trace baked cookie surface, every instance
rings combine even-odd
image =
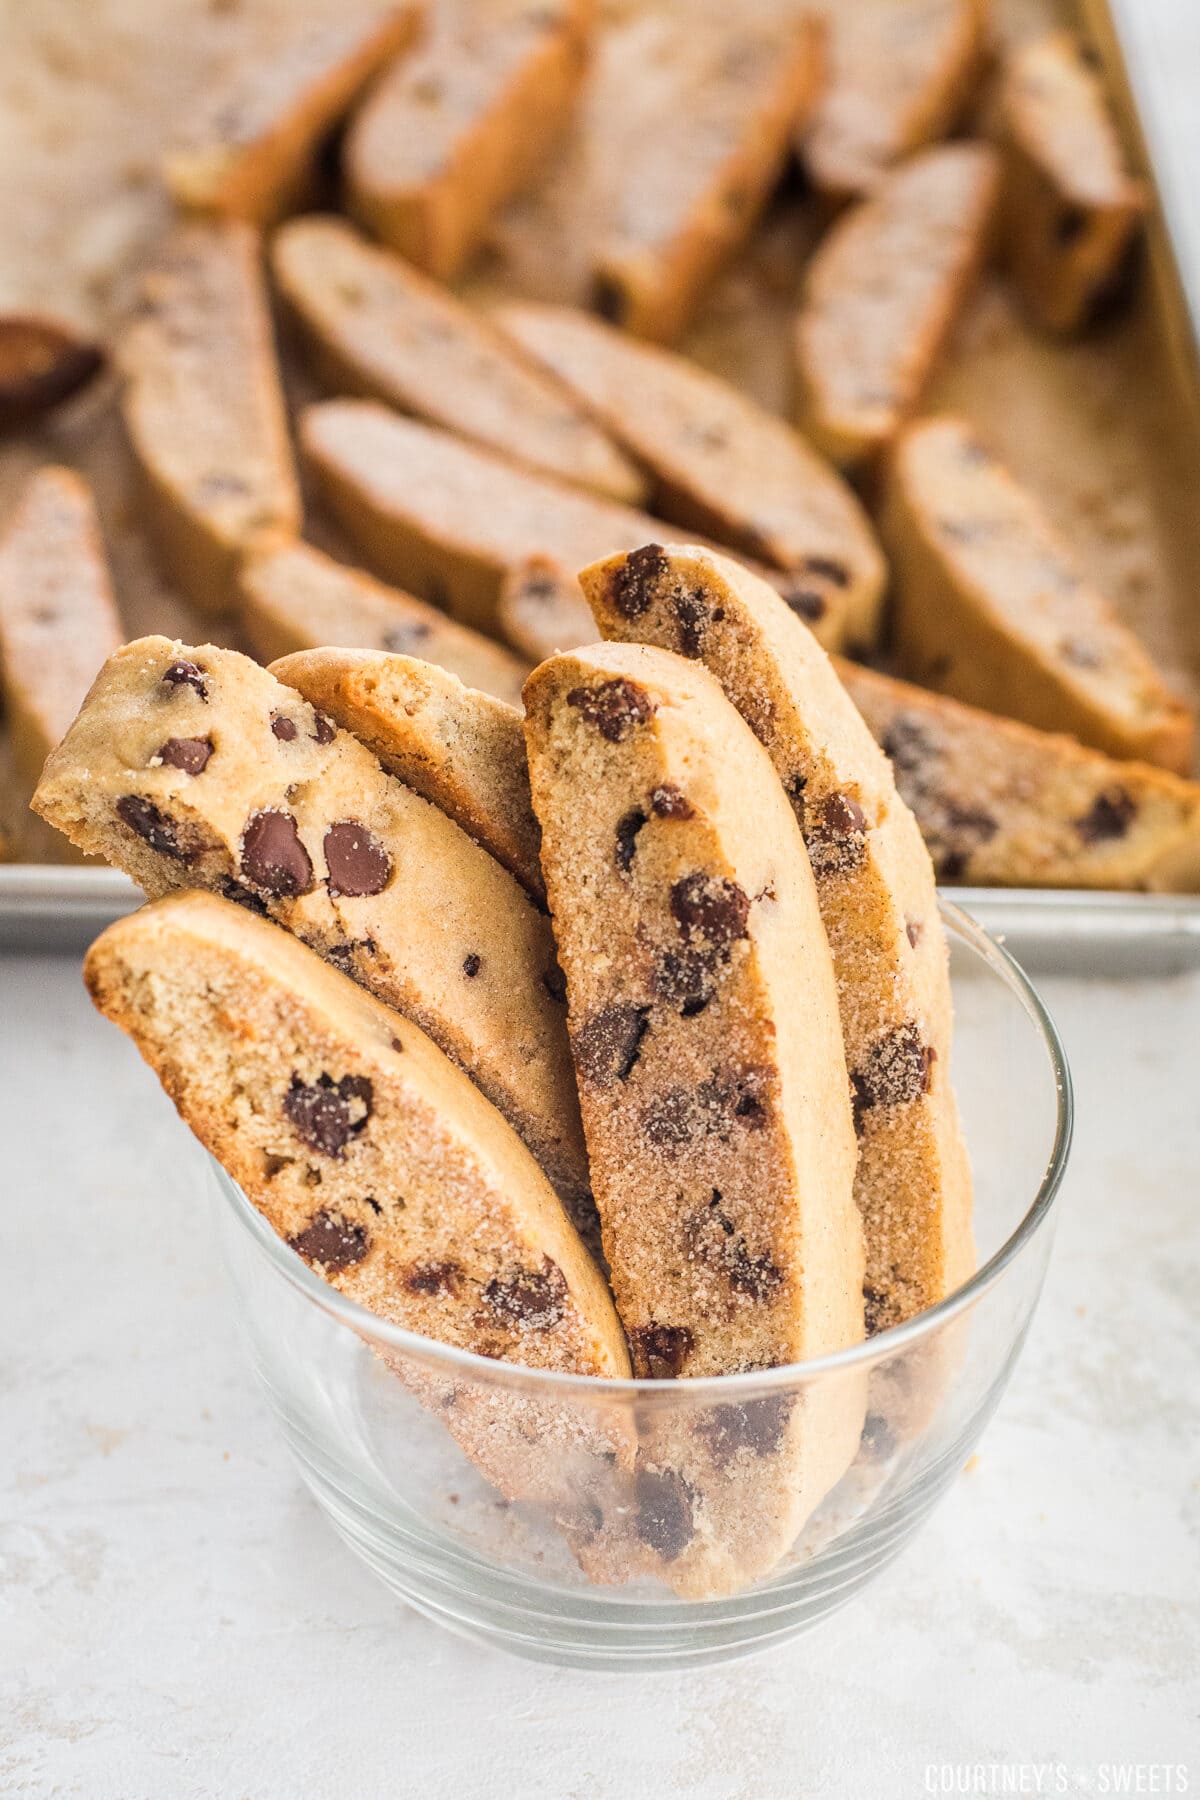
[[[1111,604],[1084,580],[1068,547],[1045,517],[1037,500],[984,445],[967,422],[942,416],[917,422],[904,434],[893,460],[881,529],[894,567],[894,640],[901,670],[920,684],[1045,730],[1064,730],[1110,755],[1145,760],[1182,773],[1190,764],[1193,719],[1190,710],[1170,692],[1145,649]]]

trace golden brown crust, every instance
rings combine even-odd
[[[490,0],[465,21],[436,31],[428,46],[385,78],[358,113],[344,146],[348,210],[373,233],[421,268],[443,280],[453,280],[475,253],[498,206],[524,187],[562,133],[573,113],[586,66],[592,23],[592,0]]]
[[[838,663],[840,677],[871,730],[892,761],[898,788],[917,818],[941,880],[973,884],[1200,892],[1200,785],[1142,763],[1114,760],[1064,735],[1040,731],[852,664]]]
[[[291,221],[275,237],[270,255],[275,282],[302,331],[316,368],[332,391],[373,397],[496,451],[523,466],[622,501],[638,504],[645,496],[645,483],[633,466],[560,385],[531,365],[487,320],[409,264],[371,244],[342,219],[316,216]]]
[[[504,330],[578,396],[653,478],[653,510],[681,526],[693,528],[799,577],[792,603],[823,639],[866,646],[876,638],[885,574],[882,556],[866,515],[851,490],[784,420],[688,359],[636,341],[582,311],[514,302],[495,314]]]
[[[804,301],[796,326],[799,423],[817,447],[838,464],[853,465],[869,460],[887,447],[917,403],[985,257],[999,185],[999,158],[994,150],[978,143],[959,143],[923,151],[891,171],[868,198],[835,222],[808,265]]]
[[[1057,32],[1024,44],[1013,52],[1005,68],[998,112],[1005,171],[1001,217],[1002,246],[1030,314],[1047,329],[1068,334],[1085,326],[1118,288],[1125,270],[1128,251],[1145,206],[1144,186],[1127,172],[1094,53],[1083,40],[1068,32]]]
[[[164,565],[182,592],[205,611],[223,612],[233,603],[236,572],[243,553],[272,532],[297,533],[301,512],[256,232],[240,222],[195,222],[177,227],[155,267],[143,278],[140,301],[119,353],[124,378],[123,416],[143,488],[144,516]]]
[[[259,660],[266,663],[291,654],[333,646],[419,656],[446,669],[468,685],[516,705],[530,664],[480,633],[449,619],[441,610],[335,560],[300,540],[283,540],[254,551],[244,560],[239,579],[238,621]]]
[[[540,832],[530,798],[521,709],[466,686],[456,677],[430,663],[402,655],[322,649],[285,657],[271,665],[271,673],[366,744],[384,768],[446,813],[516,877],[535,901],[544,906],[545,891],[539,856]]]
[[[408,47],[420,30],[423,8],[416,2],[390,6],[342,0],[336,15],[299,26],[292,20],[283,34],[271,33],[257,56],[242,49],[222,67],[164,161],[164,179],[175,201],[189,211],[238,217],[265,226],[300,201],[312,181],[319,145],[348,111],[371,77]]]
[[[553,942],[548,925],[512,876],[441,812],[381,769],[368,750],[256,664],[235,652],[150,638],[128,645],[108,661],[70,733],[49,761],[35,797],[36,809],[82,848],[107,856],[154,895],[175,887],[211,887],[264,911],[383,1000],[416,1020],[509,1117],[564,1196],[583,1205],[588,1181],[561,1004],[554,996]]]
[[[854,4],[833,9],[830,21],[829,80],[799,144],[807,175],[820,192],[838,201],[857,199],[873,191],[888,168],[906,156],[944,136],[961,120],[971,101],[986,60],[991,0],[897,0],[884,4]]]
[[[837,981],[841,1029],[854,1097],[860,1151],[854,1191],[865,1229],[867,1315],[871,1330],[897,1324],[944,1298],[973,1270],[970,1170],[949,1078],[952,1022],[947,954],[930,864],[916,824],[897,794],[889,769],[844,691],[825,653],[773,592],[730,561],[692,548],[610,559],[582,572],[583,586],[604,636],[649,643],[704,661],[764,747],[805,835]]]
[[[893,462],[882,529],[892,560],[895,583],[895,641],[901,669],[923,685],[1046,730],[1065,730],[1112,756],[1141,759],[1183,773],[1190,765],[1193,720],[1190,710],[1169,691],[1145,649],[1105,598],[1085,582],[1067,546],[1043,515],[1039,503],[986,448],[966,422],[944,416],[918,422],[904,434]]]

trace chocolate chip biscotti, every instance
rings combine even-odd
[[[816,446],[837,463],[854,466],[884,451],[917,403],[985,257],[999,188],[1000,164],[994,149],[977,143],[957,143],[923,151],[897,167],[879,182],[871,196],[838,220],[816,250],[807,270],[804,300],[796,326],[799,423]]]
[[[274,221],[302,198],[313,178],[318,150],[373,75],[401,53],[418,34],[423,16],[420,3],[380,6],[376,0],[340,0],[336,11],[322,19],[284,19],[281,29],[267,29],[260,43],[238,46],[203,93],[194,115],[185,121],[164,163],[165,181],[175,201],[191,211],[233,215],[262,225]]]
[[[376,398],[492,449],[523,466],[634,505],[644,499],[646,483],[606,433],[560,385],[530,365],[488,321],[409,263],[371,244],[344,221],[328,216],[293,220],[276,235],[270,256],[275,282],[303,336],[318,373],[334,391]]]
[[[501,327],[585,403],[652,478],[652,510],[682,526],[693,528],[797,576],[790,602],[807,622],[856,645],[870,645],[876,636],[885,575],[883,560],[866,514],[848,486],[787,423],[732,386],[684,357],[638,342],[585,313],[568,308],[514,302],[496,314]]]
[[[800,136],[799,147],[806,172],[816,189],[836,200],[858,199],[874,190],[889,167],[920,148],[948,134],[969,107],[986,59],[990,0],[877,0],[834,8],[830,17],[829,79],[811,120]]]
[[[452,673],[416,658],[375,652],[322,649],[285,657],[271,665],[271,673],[368,746],[383,767],[439,807],[514,874],[534,900],[544,905],[545,891],[539,857],[540,831],[531,805],[521,709],[466,686]]]
[[[1145,649],[1106,599],[1086,582],[1065,542],[1047,520],[1037,500],[982,443],[967,422],[941,416],[918,422],[906,432],[893,459],[882,529],[893,567],[895,642],[901,671],[927,687],[1046,730],[1066,731],[1109,755],[1145,760],[1182,773],[1190,766],[1193,720],[1189,709],[1170,692]]]
[[[439,21],[425,48],[389,73],[361,109],[347,135],[343,155],[348,209],[369,231],[442,281],[455,278],[477,249],[496,210],[527,183],[561,135],[574,110],[586,67],[592,24],[592,0],[477,0]]]
[[[1097,57],[1083,40],[1068,32],[1057,32],[1018,46],[1005,66],[998,112],[1005,167],[1001,217],[1003,250],[1032,317],[1051,330],[1068,333],[1086,325],[1119,284],[1145,204],[1144,187],[1128,171],[1108,105]]]
[[[804,834],[832,956],[859,1149],[854,1188],[866,1239],[865,1297],[868,1331],[896,1325],[942,1299],[970,1275],[974,1266],[970,1171],[950,1080],[951,1010],[947,953],[930,862],[915,821],[897,794],[890,770],[818,644],[773,591],[728,560],[695,549],[652,546],[583,570],[582,583],[604,636],[652,643],[705,663],[763,745]],[[767,831],[756,798],[745,803],[755,830]]]
[[[81,848],[104,855],[155,895],[177,887],[208,887],[268,914],[383,1000],[415,1020],[509,1118],[563,1194],[578,1201],[587,1191],[587,1173],[569,1058],[550,929],[514,878],[444,814],[384,770],[365,747],[247,657],[206,645],[194,650],[161,637],[127,645],[106,663],[74,725],[47,764],[34,808]]]
[[[235,575],[244,550],[271,532],[298,533],[301,512],[256,232],[240,222],[195,222],[177,227],[155,267],[144,277],[134,320],[121,345],[120,362],[124,377],[123,416],[143,489],[143,517],[171,579],[198,607],[216,613],[233,604]]]
[[[646,514],[519,469],[491,453],[370,401],[345,400],[320,403],[305,410],[299,431],[303,456],[321,496],[375,570],[435,601],[456,617],[484,630],[496,629],[499,600],[511,578],[534,563],[557,565],[573,583],[573,570],[616,548],[628,549],[663,535],[662,523]],[[812,578],[803,571],[761,571],[803,610]],[[817,623],[818,634],[834,649],[845,644],[845,616],[831,609]],[[592,635],[582,603],[576,609],[583,643]],[[559,603],[557,617],[569,621],[569,609]]]
[[[1043,732],[849,663],[837,664],[843,684],[892,763],[898,789],[915,814],[941,880],[971,884],[1200,892],[1200,785],[1143,763],[1115,760],[1064,735]]]
[[[298,652],[337,645],[420,657],[457,675],[464,683],[517,706],[529,663],[480,633],[449,619],[443,611],[333,559],[303,541],[284,539],[251,552],[244,561],[238,581],[238,622],[257,657],[265,663]]]
[[[103,932],[85,958],[84,978],[96,1006],[131,1036],[188,1125],[282,1238],[332,1286],[382,1319],[460,1349],[537,1368],[613,1377],[628,1374],[627,1350],[607,1289],[545,1178],[510,1126],[428,1038],[278,928],[211,894],[187,891],[161,899]],[[588,1444],[582,1416],[514,1397],[489,1417],[486,1390],[437,1378],[428,1362],[390,1351],[391,1366],[442,1416],[465,1450],[511,1498],[572,1499],[581,1476],[595,1482],[596,1457],[626,1449],[615,1440]]]
[[[687,1377],[763,1369],[845,1347],[862,1338],[862,1239],[852,1195],[855,1149],[832,966],[803,842],[770,762],[707,672],[645,646],[606,645],[550,659],[526,683],[526,728],[533,799],[543,830],[542,861],[568,995],[570,1034],[611,1282],[638,1376]],[[638,1508],[638,1537],[679,1592],[717,1593],[771,1567],[852,1454],[861,1413],[826,1408],[814,1394],[801,1410],[782,1399],[774,1431],[730,1510],[728,1457],[703,1422],[648,1417],[639,1448],[639,1488],[659,1491],[681,1528],[665,1534],[654,1507]],[[602,1564],[611,1546],[604,1532],[583,1561]]]

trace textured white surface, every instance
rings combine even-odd
[[[201,1156],[129,1045],[90,1010],[71,959],[0,961],[0,1142],[5,1147],[0,1236],[0,1794],[92,1800],[254,1800],[621,1796],[623,1800],[790,1800],[813,1794],[883,1800],[927,1793],[926,1766],[990,1764],[1064,1766],[1076,1792],[1104,1792],[1102,1764],[1190,1765],[1191,1792],[1200,1787],[1200,1547],[1197,1172],[1200,1167],[1200,978],[1133,985],[1053,981],[1046,990],[1076,1068],[1080,1131],[1047,1292],[1031,1340],[979,1458],[899,1565],[823,1630],[762,1658],[689,1677],[590,1677],[534,1667],[469,1646],[401,1608],[339,1545],[300,1486],[245,1366],[202,1196]]]

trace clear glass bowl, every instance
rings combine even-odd
[[[442,1346],[379,1320],[329,1287],[286,1247],[214,1162],[218,1219],[258,1374],[307,1483],[341,1536],[396,1593],[427,1615],[469,1636],[539,1660],[599,1669],[672,1668],[730,1659],[794,1635],[848,1600],[898,1553],[963,1466],[1008,1381],[1040,1293],[1051,1242],[1051,1217],[1069,1153],[1072,1111],[1068,1069],[1054,1025],[1013,960],[958,910],[945,904],[957,1017],[953,1072],[974,1164],[979,1271],[961,1290],[922,1316],[847,1352],[758,1374],[691,1381],[616,1382],[535,1372]],[[480,1464],[519,1497],[505,1499]]]

